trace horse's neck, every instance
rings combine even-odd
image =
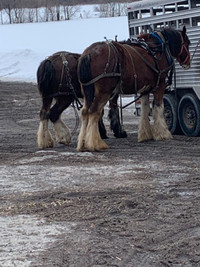
[[[138,38],[139,39],[148,39],[149,38],[149,34],[140,34]]]
[[[173,57],[177,57],[179,53],[181,46],[181,44],[180,35],[178,31],[169,30],[165,30],[163,33],[164,37],[165,35],[165,39],[166,39],[169,46],[169,49]]]

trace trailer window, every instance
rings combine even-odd
[[[200,26],[200,17],[195,17],[197,18],[192,18],[192,26]]]
[[[130,36],[135,35],[134,27],[132,27],[129,29],[130,35]]]
[[[163,13],[163,8],[159,6],[155,7],[153,9],[153,14],[154,16],[158,15],[162,15]]]
[[[191,7],[193,8],[200,7],[200,1],[198,0],[191,0]]]
[[[180,2],[177,3],[178,11],[186,10],[189,9],[188,1],[186,1],[182,2],[184,1]]]
[[[130,20],[134,19],[134,13],[133,12],[129,12],[128,15],[128,19]]]
[[[139,35],[139,27],[135,27],[135,35]]]
[[[172,13],[176,11],[175,7],[175,3],[174,5],[172,4],[167,4],[169,5],[165,5],[165,13],[168,14]]]

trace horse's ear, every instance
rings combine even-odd
[[[182,32],[183,37],[185,37],[186,33],[186,27],[184,25]]]

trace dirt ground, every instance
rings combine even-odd
[[[111,146],[106,152],[87,153],[76,152],[76,143],[78,131],[74,134],[70,145],[66,146],[55,143],[55,148],[43,150],[37,149],[36,135],[39,124],[39,113],[41,102],[36,85],[25,83],[6,83],[0,82],[0,237],[0,267],[18,266],[47,267],[98,267],[102,266],[133,267],[161,267],[200,266],[200,138],[189,138],[185,136],[174,136],[174,140],[154,142],[138,143],[137,138],[138,117],[134,116],[132,106],[124,111],[124,125],[129,137],[125,139],[115,139],[109,128],[109,123],[105,117],[109,138],[106,142]],[[64,121],[73,132],[76,124],[74,109],[70,108],[63,115]]]

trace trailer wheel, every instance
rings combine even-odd
[[[164,101],[164,114],[165,120],[167,124],[169,131],[173,134],[180,134],[182,133],[181,130],[178,119],[177,108],[177,102],[173,96],[174,95],[166,94],[165,94],[163,99]]]
[[[200,102],[197,97],[193,94],[187,94],[181,98],[178,109],[178,116],[180,125],[183,132],[186,136],[192,136],[190,137],[199,136],[200,134]]]

